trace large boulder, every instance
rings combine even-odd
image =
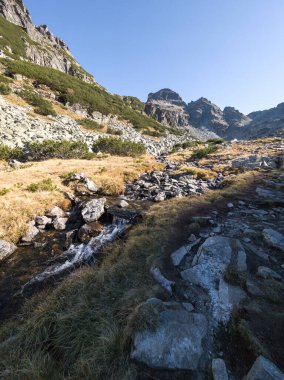
[[[203,339],[206,335],[207,331],[207,321],[204,315],[195,313],[190,313],[181,307],[175,307],[174,303],[161,303],[160,307],[165,310],[160,312],[158,324],[155,329],[147,329],[135,333],[133,340],[133,348],[131,354],[131,358],[139,362],[141,362],[152,368],[165,369],[173,369],[196,370],[202,366],[202,356],[204,352],[203,343]]]
[[[192,267],[181,272],[182,279],[190,283],[202,287],[208,294],[211,300],[213,317],[217,322],[228,322],[232,310],[234,305],[238,304],[245,294],[240,288],[227,283],[224,279],[225,273],[230,264],[236,272],[243,272],[247,270],[246,259],[246,254],[244,249],[239,240],[221,236],[215,236],[207,239],[199,249],[192,263]]]
[[[12,243],[8,242],[4,240],[0,240],[0,261],[4,259],[12,254],[16,251],[17,247]]]
[[[98,199],[94,199],[85,204],[85,206],[82,211],[82,214],[81,212],[83,218],[86,223],[90,223],[96,221],[104,214],[105,208],[106,198],[102,198]]]
[[[35,223],[33,222],[29,222],[27,226],[26,235],[21,238],[21,242],[24,243],[28,244],[32,243],[33,239],[37,236],[39,232],[38,228],[35,227]]]
[[[246,380],[284,380],[284,373],[279,370],[271,361],[262,356],[259,356],[254,363],[248,374],[245,379]]]

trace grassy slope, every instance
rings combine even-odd
[[[255,179],[251,172],[235,178],[228,189],[211,192],[202,197],[195,197],[171,200],[160,205],[153,206],[142,224],[138,225],[129,232],[126,242],[115,243],[107,250],[105,259],[101,267],[89,267],[76,272],[68,278],[57,288],[37,296],[26,304],[20,319],[12,321],[0,329],[0,339],[4,340],[12,336],[18,337],[0,348],[0,375],[8,371],[10,378],[31,379],[99,379],[126,380],[135,378],[136,366],[128,360],[131,341],[130,337],[133,329],[140,329],[144,319],[139,312],[139,304],[148,298],[160,294],[162,290],[155,285],[149,273],[149,269],[154,264],[161,266],[168,255],[181,244],[185,242],[191,232],[190,217],[203,212],[208,213],[210,209],[216,209],[223,203],[226,208],[227,199],[237,198],[240,192],[250,186]]]
[[[87,108],[89,112],[98,111],[105,115],[111,114],[116,115],[121,119],[129,121],[133,124],[135,128],[142,131],[153,130],[160,132],[161,134],[165,132],[166,128],[154,120],[143,114],[138,110],[134,109],[118,95],[112,95],[105,90],[96,85],[85,83],[79,79],[63,73],[54,69],[43,67],[29,62],[19,61],[1,60],[9,72],[21,74],[29,78],[37,81],[47,86],[52,90],[58,92],[64,100],[72,105],[77,103]]]
[[[25,230],[26,222],[50,209],[55,204],[61,204],[64,200],[63,191],[71,191],[68,187],[64,186],[62,182],[65,177],[71,172],[83,172],[90,178],[92,178],[101,189],[104,194],[113,195],[117,195],[122,193],[124,188],[124,181],[136,179],[139,175],[146,171],[157,170],[161,169],[162,165],[158,163],[148,156],[139,158],[123,157],[102,157],[101,159],[89,160],[80,160],[76,159],[64,160],[55,159],[41,162],[30,163],[26,164],[24,168],[17,170],[13,170],[7,167],[5,163],[0,164],[1,177],[0,194],[6,189],[8,192],[0,196],[0,238],[4,238],[16,242]],[[58,190],[46,191],[41,191],[33,193],[27,191],[27,187],[32,184],[36,184],[50,178],[53,184]]]

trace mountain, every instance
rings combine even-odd
[[[0,0],[0,28],[0,32],[2,36],[0,43],[0,47],[2,50],[2,57],[6,56],[14,58],[27,59],[39,65],[56,69],[68,74],[78,77],[88,82],[94,82],[94,78],[82,68],[72,55],[70,50],[64,41],[59,38],[54,36],[49,30],[47,25],[34,26],[30,14],[22,0]],[[10,23],[18,27],[13,28]]]
[[[250,139],[259,137],[283,134],[284,126],[284,102],[271,110],[254,112],[246,116],[233,107],[225,107],[223,111],[216,105],[207,99],[203,97],[195,101],[192,101],[188,104],[185,103],[179,94],[169,89],[163,89],[155,93],[150,93],[147,101],[145,105],[145,112],[150,116],[167,126],[186,129],[191,126],[197,129],[203,129],[213,132],[219,136],[227,139],[242,138]]]

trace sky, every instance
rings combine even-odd
[[[170,88],[179,93],[186,103],[204,96],[222,108],[226,106],[233,106],[244,113],[270,108],[284,101],[284,0],[79,0],[24,0],[35,24],[47,24],[52,32],[68,44],[73,54],[82,66],[94,76],[96,80],[110,92],[122,95],[133,95],[146,102],[148,93],[157,91],[163,88]]]

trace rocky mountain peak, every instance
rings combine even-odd
[[[167,88],[163,89],[162,89],[155,93],[150,93],[148,96],[148,102],[162,101],[174,104],[180,106],[184,106],[185,104],[179,94],[172,90]]]

